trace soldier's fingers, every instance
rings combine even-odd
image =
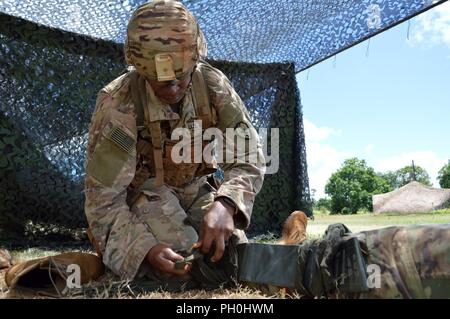
[[[191,270],[192,266],[192,264],[187,264],[184,268],[184,272],[187,273]]]
[[[192,248],[195,249],[196,249],[202,246],[202,241],[199,240],[199,241],[193,244]]]
[[[203,242],[203,238],[205,233],[204,228],[205,225],[204,222],[200,225],[199,236],[199,238],[198,242],[202,243]]]
[[[174,268],[169,271],[169,272],[171,275],[178,276],[182,276],[187,274],[188,272],[188,270],[184,269],[178,269]]]
[[[183,260],[184,258],[184,257],[176,253],[171,249],[166,249],[164,252],[164,257],[169,260],[172,261],[176,261]]]
[[[167,259],[161,259],[159,262],[159,269],[164,272],[167,273],[174,273],[175,268],[175,264],[171,261]]]
[[[183,268],[183,269],[178,270],[181,275],[185,275],[186,274],[191,270],[192,266],[192,264],[186,264]]]
[[[222,257],[224,253],[225,247],[225,242],[224,237],[225,236],[221,235],[217,237],[215,241],[216,245],[215,253],[211,259],[212,262],[216,262],[219,261]]]
[[[170,273],[170,275],[178,277],[182,277],[188,275],[188,273],[190,270],[190,268],[187,269],[185,266],[185,269],[173,269]],[[187,280],[190,277],[186,277]]]
[[[214,239],[211,233],[212,232],[206,232],[203,239],[202,244],[201,251],[205,254],[207,254],[210,250],[213,240]]]
[[[184,269],[178,269],[175,267],[175,263],[169,259],[167,259],[163,258],[160,262],[160,270],[168,274],[178,276],[182,276],[186,274],[190,269],[191,268],[187,268],[188,265],[185,266]]]

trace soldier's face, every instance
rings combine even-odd
[[[175,104],[179,102],[184,96],[191,81],[192,73],[188,73],[182,77],[172,81],[165,81],[161,82],[156,80],[147,79],[155,93],[156,96],[163,102],[169,104]]]

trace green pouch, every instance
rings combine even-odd
[[[135,141],[124,130],[117,126],[113,126],[110,122],[103,131],[103,138],[96,147],[94,151],[93,156],[87,163],[86,172],[107,187],[112,187],[123,167],[135,151]]]

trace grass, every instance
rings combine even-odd
[[[357,232],[392,226],[403,226],[417,224],[431,224],[450,223],[450,209],[446,209],[427,213],[419,213],[402,215],[396,214],[382,214],[376,215],[366,212],[353,215],[332,215],[319,211],[314,213],[314,220],[309,221],[307,231],[308,229],[308,235],[315,237],[320,237],[329,225],[335,223],[343,223],[353,232]]]
[[[329,213],[320,211],[315,212],[314,220],[310,220],[307,227],[308,235],[310,239],[320,238],[329,225],[335,223],[344,223],[354,232],[374,229],[397,225],[428,224],[450,223],[450,209],[427,213],[402,215],[394,214],[389,214],[375,215],[371,213],[360,213],[353,215],[330,215]],[[215,299],[232,299],[285,298],[286,296],[283,291],[274,293],[270,295],[257,290],[242,286],[232,289],[220,289],[212,291],[195,290],[179,293],[172,293],[161,291],[141,294],[131,291],[127,293],[111,291],[106,284],[98,286],[94,298],[141,298],[146,299],[150,298],[167,299],[177,298],[200,299],[210,298]],[[58,254],[63,251],[57,249],[47,250],[36,248],[27,248],[19,250],[12,250],[11,253],[14,259],[18,261],[31,259]],[[266,234],[255,239],[261,242],[270,242],[276,239],[273,234]],[[2,292],[1,283],[2,277],[0,274],[0,299],[6,297],[5,288]],[[86,251],[85,248],[71,250],[79,250]],[[78,294],[77,298],[84,297]]]
[[[14,260],[19,261],[27,260],[44,257],[55,255],[61,252],[61,250],[50,250],[33,247],[19,250],[15,250],[11,251],[11,256],[12,256]]]

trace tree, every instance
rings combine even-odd
[[[386,182],[390,185],[391,189],[396,189],[401,187],[405,185],[414,180],[414,171],[412,166],[407,166],[395,171],[390,171],[382,173],[377,173],[378,176],[386,180]],[[431,186],[430,178],[426,170],[419,166],[414,166],[415,170],[416,180],[428,186]]]
[[[438,180],[441,188],[450,188],[450,160],[449,163],[441,168],[438,173]]]
[[[398,174],[394,171],[387,171],[389,172],[381,173],[377,173],[378,176],[386,181],[389,185],[392,190],[398,188],[397,175]]]
[[[324,211],[324,210],[329,211],[331,211],[331,200],[327,198],[321,198],[315,202],[313,207],[315,208],[313,209]]]
[[[395,173],[397,176],[397,184],[395,188],[398,188],[403,186],[409,183],[414,180],[414,172],[413,167],[414,166],[410,165],[402,168],[396,171]],[[415,171],[415,177],[416,181],[428,186],[432,186],[431,181],[430,183],[430,178],[426,170],[419,166],[414,165]]]
[[[391,188],[386,180],[376,174],[373,168],[367,166],[366,162],[357,158],[352,158],[346,160],[338,171],[332,174],[325,187],[325,192],[330,196],[331,202],[331,211],[333,214],[346,213],[355,213],[361,209],[372,210],[372,195],[388,192]]]

